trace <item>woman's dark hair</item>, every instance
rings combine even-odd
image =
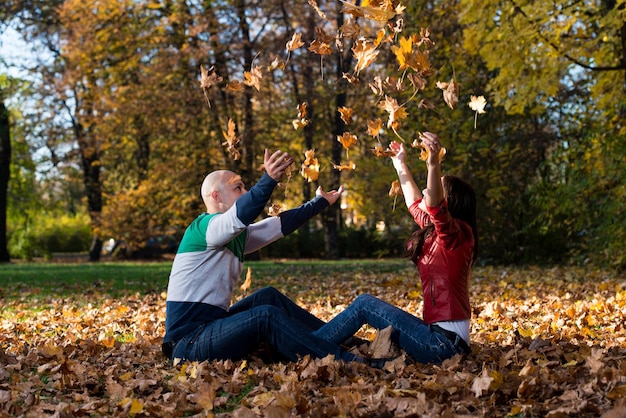
[[[446,175],[442,179],[444,198],[447,203],[448,209],[452,217],[464,221],[470,225],[474,239],[474,251],[472,259],[473,264],[476,259],[478,247],[478,238],[476,218],[476,198],[475,193],[471,185],[460,178],[455,176]],[[415,231],[408,240],[405,257],[410,258],[416,265],[421,254],[425,239],[434,229],[434,225],[431,223]]]

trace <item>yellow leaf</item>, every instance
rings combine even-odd
[[[130,406],[129,414],[133,415],[141,413],[143,410],[143,406],[144,406],[142,401],[137,399],[133,399],[131,403],[131,408]]]

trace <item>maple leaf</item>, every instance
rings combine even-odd
[[[391,187],[388,193],[390,197],[400,196],[403,194],[401,186],[399,181],[398,180],[394,180],[391,185]]]
[[[320,165],[318,164],[310,164],[308,165],[303,165],[300,172],[302,177],[306,179],[308,183],[315,181],[319,178],[320,170]]]
[[[356,17],[363,17],[367,19],[383,22],[386,22],[396,15],[396,10],[392,8],[391,2],[383,2],[380,7],[368,6],[357,6],[342,0],[343,6],[342,12],[351,14]],[[403,9],[399,9],[401,13]]]
[[[387,358],[395,356],[397,352],[391,340],[393,329],[391,325],[390,325],[385,328],[378,331],[374,340],[371,344],[369,350],[369,356],[373,358]]]
[[[312,148],[304,152],[305,158],[300,171],[301,176],[305,178],[309,183],[318,179],[320,170],[320,166],[318,160],[315,156],[315,152]]]
[[[356,39],[359,37],[360,31],[360,26],[358,23],[354,22],[350,22],[342,25],[340,29],[340,32],[343,37],[350,39]]]
[[[282,212],[286,210],[286,206],[283,204],[280,204],[276,203],[269,206],[268,215],[273,217],[277,216]]]
[[[228,122],[228,126],[227,131],[223,131],[223,135],[226,141],[222,143],[223,146],[227,146],[227,149],[231,156],[234,160],[238,160],[240,157],[240,152],[236,148],[240,141],[240,139],[236,132],[236,126],[233,120],[229,118]]]
[[[427,81],[425,78],[420,75],[416,73],[411,73],[407,75],[407,77],[413,86],[416,92],[421,90],[425,88]]]
[[[474,392],[476,397],[479,397],[483,395],[483,393],[489,390],[489,387],[494,378],[489,375],[489,371],[484,368],[480,376],[475,377],[472,383],[471,391]]]
[[[377,144],[373,150],[372,148],[372,152],[378,157],[387,157],[394,156],[396,153],[392,150],[388,148],[387,149],[383,149],[382,145],[378,144]]]
[[[374,77],[374,79],[373,83],[370,83],[369,86],[372,91],[375,95],[381,96],[384,95],[383,81],[381,77],[377,75],[377,76]]]
[[[298,118],[306,118],[307,114],[307,104],[305,101],[297,106],[298,114]]]
[[[275,57],[268,67],[268,71],[272,71],[276,69],[285,69],[285,62],[277,57]]]
[[[396,99],[386,96],[385,101],[380,104],[380,107],[389,113],[389,115],[387,123],[387,127],[393,129],[394,133],[399,136],[397,130],[399,125],[399,121],[406,118],[408,114],[404,108],[404,107],[399,105]]]
[[[311,42],[309,47],[308,50],[316,54],[321,55],[328,55],[332,54],[332,49],[330,45],[330,44],[322,42],[316,39]]]
[[[379,137],[382,130],[382,121],[379,117],[375,120],[368,120],[367,123],[367,134],[375,138]]]
[[[347,150],[357,143],[358,140],[357,137],[349,132],[344,132],[341,136],[337,135],[337,140],[342,144],[343,148]]]
[[[474,127],[476,130],[477,116],[479,114],[483,114],[487,112],[484,109],[486,105],[486,99],[482,96],[473,96],[473,94],[470,98],[469,106],[473,111],[474,109],[475,113]]]
[[[244,83],[249,86],[254,87],[258,91],[260,91],[260,83],[262,79],[262,70],[260,66],[255,66],[251,68],[251,71],[244,71],[244,76],[245,80]]]
[[[398,70],[402,71],[409,67],[409,63],[408,63],[411,59],[413,53],[412,48],[413,42],[413,38],[409,36],[410,37],[401,37],[399,41],[399,45],[395,45],[390,48],[394,54],[399,65]]]
[[[286,47],[287,51],[291,52],[299,48],[304,45],[304,43],[301,39],[301,33],[295,33],[293,34],[291,39],[287,42]]]
[[[306,126],[310,123],[310,120],[306,119],[293,119],[292,122],[294,129],[297,130],[302,128]]]
[[[333,168],[339,171],[344,171],[342,170],[350,171],[355,170],[356,166],[354,162],[352,161],[347,162],[349,163],[342,163],[338,164],[338,165],[333,163]]]
[[[245,84],[237,80],[233,80],[233,81],[228,82],[226,86],[226,90],[233,92],[240,92],[245,90]]]
[[[341,118],[347,126],[353,122],[353,109],[348,107],[343,107],[343,106],[338,108],[338,112],[341,114]]]
[[[352,48],[353,54],[357,61],[355,65],[355,71],[357,75],[360,71],[372,64],[378,56],[379,52],[373,42],[370,41],[364,38],[359,38],[361,39],[356,40]]]
[[[355,85],[359,85],[360,83],[360,82],[359,78],[351,74],[343,72],[342,78],[346,79],[350,84]]]
[[[438,81],[435,86],[443,91],[443,96],[446,103],[451,109],[455,109],[458,103],[459,95],[459,87],[456,81],[452,78],[449,83]]]
[[[308,125],[311,121],[306,118],[307,112],[307,104],[308,103],[304,102],[302,104],[298,105],[297,110],[298,108],[298,119],[294,119],[292,122],[293,125],[296,130],[300,129]]]
[[[201,64],[201,87],[205,96],[205,98],[210,109],[211,105],[210,100],[208,94],[208,90],[214,85],[221,83],[224,79],[218,75],[214,71],[214,67],[212,66],[206,70]]]

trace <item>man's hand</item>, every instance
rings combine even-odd
[[[267,149],[265,149],[264,160],[264,166],[265,170],[269,176],[273,179],[278,182],[284,177],[287,169],[295,160],[287,153],[279,150],[270,155],[270,151]]]
[[[340,186],[337,190],[333,190],[326,192],[324,192],[321,186],[319,186],[316,191],[316,195],[321,196],[329,202],[329,205],[333,205],[339,198],[343,192],[344,190],[343,186]]]

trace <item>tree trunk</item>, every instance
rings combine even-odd
[[[7,192],[10,175],[11,150],[9,116],[8,111],[4,104],[4,97],[0,90],[0,263],[10,262],[10,255],[8,251],[7,228]]]
[[[251,86],[246,86],[243,93],[243,129],[240,133],[242,138],[242,166],[240,174],[246,184],[253,184],[254,163],[256,135],[256,130],[254,125],[253,92]],[[239,0],[237,4],[240,34],[243,42],[243,51],[244,67],[246,71],[250,71],[254,59],[253,50],[253,46],[250,37],[250,29],[246,14],[246,4],[245,0]]]
[[[102,187],[100,177],[101,168],[100,167],[99,154],[92,140],[88,137],[92,134],[79,123],[76,123],[74,127],[75,134],[78,142],[83,175],[83,180],[87,201],[88,214],[90,215],[93,235],[92,243],[89,252],[89,262],[98,262],[100,259],[103,243],[101,238],[98,233],[101,225],[102,203]]]
[[[346,85],[343,79],[343,74],[347,68],[351,68],[351,57],[350,48],[345,47],[343,51],[339,51],[336,57],[336,75],[338,90],[335,99],[336,106],[333,113],[334,119],[332,138],[332,157],[333,163],[339,165],[341,162],[343,151],[341,143],[335,139],[344,133],[346,126],[337,108],[346,106],[347,102],[347,98]],[[338,231],[340,226],[341,210],[340,204],[336,204],[329,207],[325,210],[323,218],[325,233],[325,243],[326,257],[330,259],[336,259],[340,257],[338,241]],[[331,175],[332,177],[332,183],[329,189],[337,189],[341,184],[341,170],[333,170]],[[338,3],[337,16],[337,27],[342,27],[344,20],[341,3]]]

